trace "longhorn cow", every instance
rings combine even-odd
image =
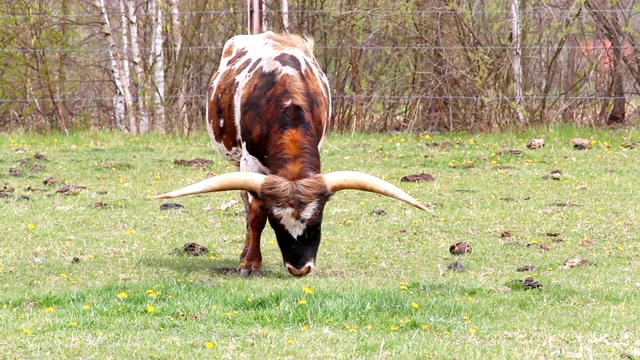
[[[208,93],[207,114],[207,128],[212,141],[223,156],[240,171],[215,176],[184,188],[154,197],[169,198],[201,193],[234,190],[241,190],[246,213],[246,230],[245,245],[241,257],[242,263],[241,276],[262,274],[262,257],[260,247],[261,234],[268,220],[275,233],[285,267],[295,277],[307,275],[314,266],[321,237],[321,225],[325,204],[335,192],[345,189],[354,189],[382,194],[405,202],[428,212],[422,204],[397,187],[381,179],[364,173],[352,171],[340,171],[322,174],[319,149],[326,132],[331,114],[331,96],[328,81],[314,57],[312,40],[293,35],[282,35],[269,32],[256,35],[242,35],[231,38],[224,46],[218,71],[212,77]]]

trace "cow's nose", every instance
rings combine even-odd
[[[305,264],[302,268],[297,268],[293,266],[288,263],[284,263],[286,268],[290,274],[297,277],[301,277],[306,275],[310,273],[314,266],[313,261],[310,261]]]

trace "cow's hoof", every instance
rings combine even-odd
[[[245,268],[241,269],[240,274],[241,277],[244,278],[251,276],[261,276],[262,274],[262,270],[256,269],[243,269]]]

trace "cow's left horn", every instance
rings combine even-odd
[[[209,178],[188,186],[165,194],[154,196],[153,199],[173,198],[188,195],[203,193],[223,191],[234,190],[245,190],[259,193],[266,176],[266,175],[250,172],[232,172]]]
[[[336,192],[340,190],[349,189],[359,190],[372,192],[391,197],[405,202],[414,206],[419,209],[429,212],[433,212],[415,199],[399,188],[386,181],[374,176],[365,173],[354,171],[338,171],[325,174],[323,176],[328,189],[332,192]]]

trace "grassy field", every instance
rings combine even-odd
[[[479,135],[333,135],[326,140],[322,150],[324,172],[347,169],[365,171],[393,182],[433,209],[433,214],[421,212],[395,200],[350,190],[337,193],[327,205],[317,267],[311,275],[298,279],[287,274],[270,227],[263,234],[264,277],[241,279],[236,268],[244,237],[244,221],[238,191],[174,199],[185,208],[165,211],[150,197],[232,169],[216,154],[205,136],[186,138],[152,135],[135,138],[113,133],[77,133],[68,137],[0,134],[0,231],[0,359],[307,359],[603,359],[640,358],[640,152],[631,148],[640,137],[636,130],[597,131],[565,128],[519,133]],[[188,257],[179,250],[190,241],[209,248],[205,256]],[[466,240],[474,252],[456,257],[449,253],[450,244]],[[574,150],[569,139],[579,136],[591,140],[591,150]],[[399,182],[404,175],[430,173],[436,181]],[[211,159],[206,167],[182,166],[174,160]],[[534,137],[544,137],[547,147],[531,151],[524,146]],[[526,290],[520,281],[529,275],[544,287]],[[458,259],[466,270],[453,271],[446,267]],[[531,264],[537,268],[519,273],[516,268]],[[506,147],[523,151],[519,154],[498,151]],[[557,179],[549,178],[552,170],[561,170]]]

